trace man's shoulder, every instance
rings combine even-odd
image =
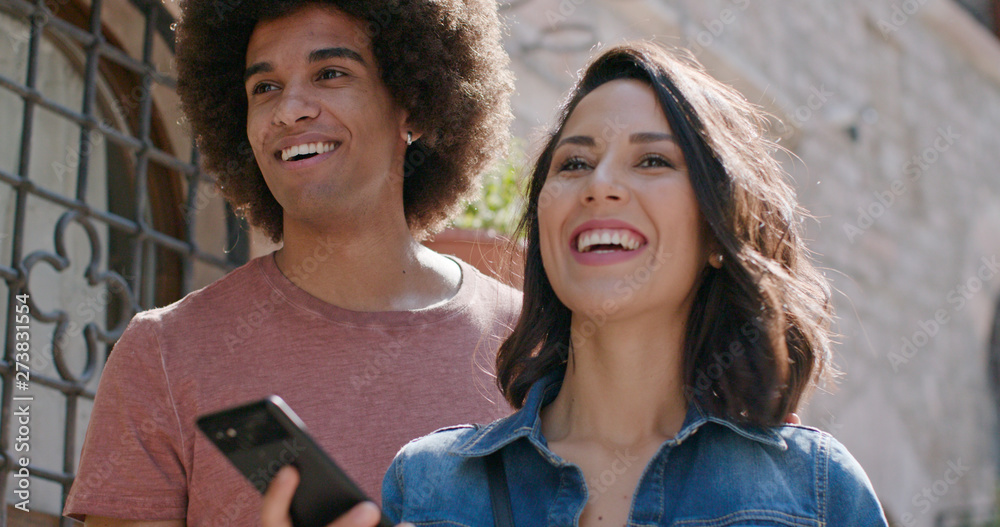
[[[474,288],[475,302],[480,305],[488,307],[494,307],[498,315],[510,314],[517,315],[520,310],[522,302],[522,292],[512,286],[483,273],[470,264],[456,258],[462,268],[463,274],[463,282],[467,281],[470,283],[462,286],[470,286]]]
[[[191,292],[173,303],[141,312],[135,316],[141,320],[168,323],[178,319],[184,319],[212,314],[216,315],[230,306],[244,306],[255,296],[264,293],[272,288],[266,287],[267,281],[262,268],[262,260],[271,256],[263,256],[252,260],[202,288]]]

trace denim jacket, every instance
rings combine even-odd
[[[845,448],[829,434],[808,427],[787,425],[768,429],[751,428],[705,414],[697,405],[692,405],[676,438],[664,442],[644,470],[635,493],[628,519],[628,526],[829,526],[886,526],[886,519],[865,472]],[[588,499],[600,499],[602,489],[637,461],[626,451],[588,486],[580,468],[551,452],[541,431],[539,410],[555,398],[562,383],[562,371],[538,381],[531,389],[522,410],[487,426],[465,425],[442,429],[407,444],[396,456],[383,481],[383,511],[393,522],[408,521],[420,526],[493,526],[493,517],[483,457],[501,449],[507,475],[515,526],[575,526]]]

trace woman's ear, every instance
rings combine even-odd
[[[722,245],[711,231],[711,229],[707,223],[703,223],[705,230],[704,232],[707,238],[706,246],[707,248],[707,264],[714,268],[719,269],[723,266],[724,257]]]
[[[708,251],[708,258],[707,256],[708,265],[716,269],[721,269],[724,261],[724,250],[722,245],[716,237],[712,235],[707,245]]]

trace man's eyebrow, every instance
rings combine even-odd
[[[560,147],[565,144],[573,144],[582,146],[591,147],[595,146],[595,141],[592,137],[586,136],[571,136],[563,139],[555,146],[554,150]]]
[[[640,133],[631,134],[629,139],[631,143],[641,144],[662,141],[674,141],[674,137],[670,134],[655,132],[642,132]]]
[[[308,59],[309,62],[318,62],[334,58],[345,58],[353,60],[363,65],[366,65],[364,58],[357,52],[348,48],[340,47],[333,47],[314,50],[310,53]],[[274,69],[272,64],[268,62],[259,62],[251,65],[246,68],[244,75],[244,83],[251,77],[260,73],[270,72]]]
[[[273,67],[270,63],[266,62],[259,62],[251,65],[246,68],[244,75],[244,84],[251,77],[260,73],[270,72],[273,71]]]
[[[311,52],[308,58],[309,62],[317,62],[333,58],[345,58],[353,60],[360,63],[362,65],[366,65],[364,58],[357,52],[348,48],[342,47],[334,47],[330,48],[317,49]]]

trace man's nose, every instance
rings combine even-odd
[[[319,115],[320,107],[317,101],[303,90],[293,87],[287,87],[280,96],[281,98],[275,107],[274,112],[273,124],[280,126],[289,126],[302,120],[315,118]]]

